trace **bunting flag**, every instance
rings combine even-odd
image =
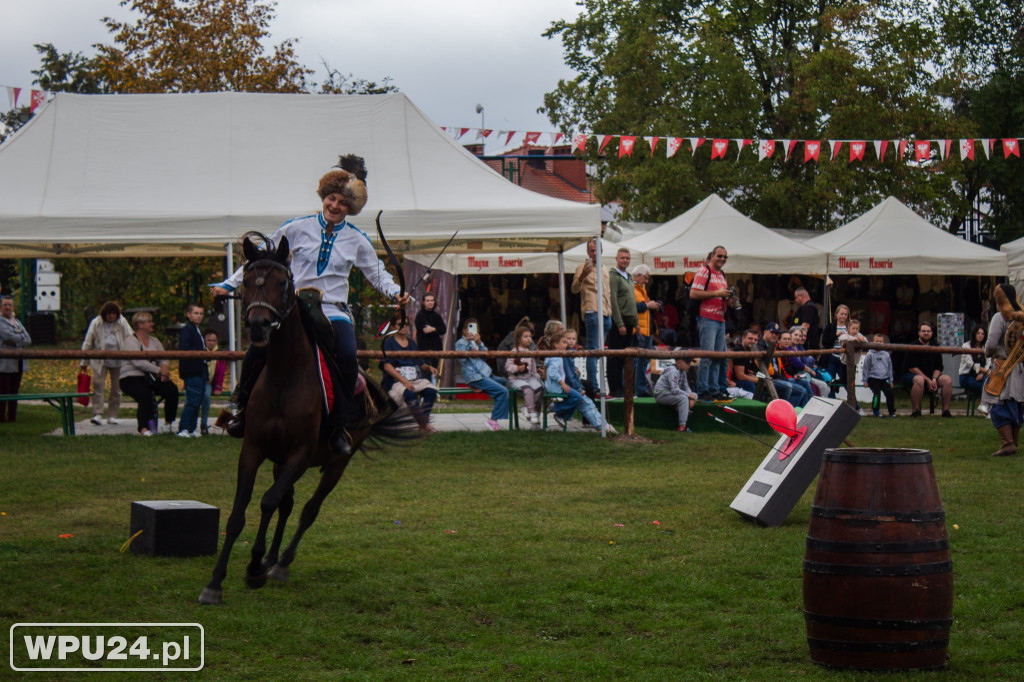
[[[728,148],[728,139],[714,139],[712,145],[711,159],[714,160],[717,158],[724,159]]]
[[[884,160],[885,155],[889,141],[887,140],[881,140],[879,141],[875,141],[874,145],[876,153],[876,157],[878,160],[880,162]]]
[[[618,157],[621,158],[624,156],[631,156],[635,144],[636,136],[620,136],[620,140]]]
[[[655,148],[660,138],[656,136],[645,136],[644,138],[648,143],[650,147],[651,157],[653,158],[655,152]]]
[[[735,141],[738,147],[737,160],[738,162],[740,158],[740,155],[745,147],[752,143],[751,139],[740,138],[736,138]]]
[[[864,141],[850,141],[850,160],[851,164],[855,160],[863,161],[866,144]]]
[[[929,159],[930,157],[930,152],[931,142],[927,140],[915,141],[915,160],[920,163]]]
[[[676,137],[671,137],[667,139],[666,157],[671,158],[674,156],[681,146],[684,138]]]
[[[818,163],[820,151],[820,141],[806,141],[805,146],[804,163],[812,160]]]
[[[779,145],[785,147],[785,162],[790,160],[797,145],[804,143],[803,163],[820,162],[822,146],[826,144],[831,147],[831,161],[836,162],[845,142],[850,142],[850,161],[863,160],[869,143],[873,145],[877,160],[883,163],[890,143],[894,145],[896,159],[901,163],[906,160],[908,147],[913,145],[915,163],[921,163],[931,159],[932,143],[938,144],[938,157],[942,162],[950,159],[954,143],[959,146],[961,161],[977,161],[981,158],[975,154],[975,144],[980,143],[986,159],[991,161],[997,142],[1002,144],[1004,160],[1012,156],[1020,158],[1020,138],[975,138],[912,140],[905,139],[837,140],[726,138],[640,136],[620,134],[602,135],[591,133],[579,133],[569,136],[554,132],[479,129],[457,126],[444,126],[440,129],[454,139],[461,140],[471,131],[475,130],[477,140],[482,141],[494,137],[508,146],[516,135],[523,135],[523,145],[541,145],[541,136],[547,136],[549,148],[569,143],[570,152],[585,153],[587,141],[593,136],[598,142],[598,152],[602,155],[613,138],[619,138],[618,157],[632,156],[637,140],[642,139],[648,143],[652,159],[662,138],[666,143],[666,159],[676,156],[684,141],[689,140],[694,158],[705,141],[711,139],[711,160],[724,160],[728,152],[730,141],[735,141],[737,148],[737,162],[741,160],[743,151],[747,146],[757,145],[758,162],[772,157]],[[49,92],[31,89],[31,106],[33,113],[46,102]],[[6,87],[12,109],[16,104],[23,88]]]
[[[961,160],[968,160],[966,159],[974,160],[974,140],[970,139],[960,139],[960,154]]]
[[[9,108],[14,110],[17,106],[17,101],[21,92],[21,88],[13,87],[7,87],[7,90],[10,104]]]

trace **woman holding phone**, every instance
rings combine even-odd
[[[505,378],[492,376],[492,369],[483,358],[460,358],[459,362],[463,378],[469,386],[484,393],[495,400],[491,415],[487,420],[488,427],[495,432],[501,429],[497,419],[508,419],[509,396]],[[485,351],[489,349],[483,343],[479,334],[477,319],[469,318],[464,322],[462,335],[454,346],[457,351]]]

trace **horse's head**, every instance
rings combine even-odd
[[[287,238],[282,237],[276,249],[267,237],[257,232],[249,232],[242,239],[243,252],[246,258],[243,279],[243,316],[253,346],[263,347],[269,342],[270,332],[282,323],[294,305],[295,299],[294,287],[288,263],[289,249]]]

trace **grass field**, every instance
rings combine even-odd
[[[809,661],[802,614],[801,567],[813,486],[780,528],[760,528],[744,521],[727,506],[764,456],[764,447],[740,436],[645,433],[657,442],[641,444],[602,441],[596,435],[549,432],[443,433],[412,446],[358,455],[300,548],[289,583],[251,591],[241,582],[259,506],[254,502],[226,579],[223,606],[202,608],[196,600],[216,560],[152,558],[117,551],[127,538],[132,500],[193,499],[219,506],[223,528],[233,491],[238,442],[219,438],[45,437],[56,424],[51,407],[22,406],[18,423],[0,429],[0,619],[7,627],[18,622],[199,622],[206,628],[205,667],[201,673],[162,673],[156,679],[318,679],[771,680],[867,680],[874,674],[822,669]],[[946,680],[1021,679],[1024,660],[1024,514],[1022,457],[991,459],[998,442],[989,422],[979,418],[867,419],[849,437],[856,446],[930,449],[949,527],[955,576],[954,621]],[[935,673],[903,673],[885,679],[939,679]],[[309,495],[314,477],[300,482],[299,505]],[[13,678],[5,652],[0,678]]]

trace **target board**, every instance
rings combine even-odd
[[[860,420],[860,414],[844,401],[814,397],[803,409],[796,423],[796,433],[792,436],[781,436],[733,501],[730,507],[746,518],[767,526],[780,526],[820,471],[824,449],[839,447]]]

